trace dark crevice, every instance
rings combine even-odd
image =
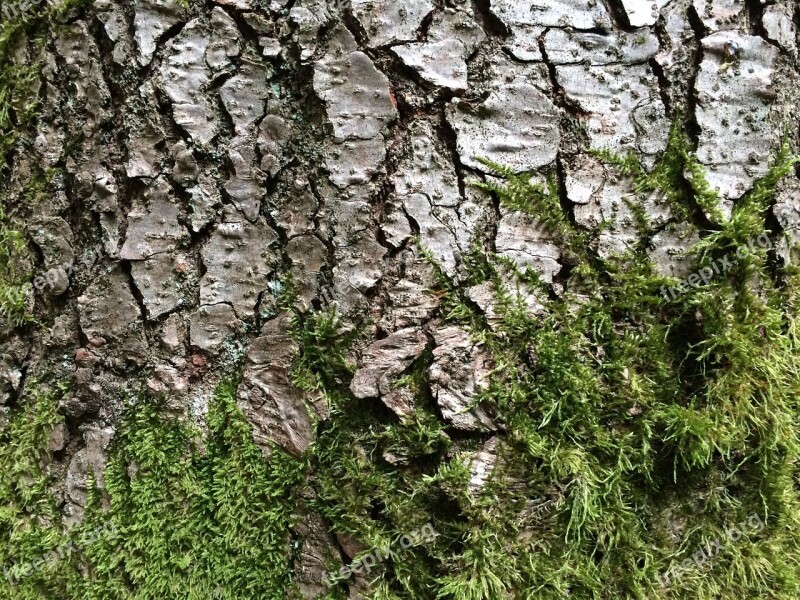
[[[684,116],[684,123],[686,132],[695,148],[699,146],[699,139],[702,132],[696,116],[697,105],[696,94],[696,84],[701,65],[703,58],[702,39],[706,34],[706,29],[693,5],[687,6],[687,17],[694,34],[695,49],[694,62],[690,71],[686,102],[686,113]]]
[[[670,89],[670,83],[662,67],[654,57],[648,62],[659,84],[659,91],[662,102],[664,105],[667,117],[674,118],[674,109],[672,105],[671,98],[669,93]]]
[[[632,27],[628,16],[621,1],[619,0],[605,0],[605,5],[608,12],[611,16],[617,26],[615,29],[631,31],[635,31],[640,28]]]
[[[198,251],[209,241],[218,224],[218,218],[211,220],[197,231],[194,230],[191,224],[191,218],[192,214],[191,205],[192,197],[182,185],[176,183],[169,178],[169,181],[174,194],[180,200],[181,206],[187,210],[186,214],[179,214],[178,221],[189,235],[189,241],[186,249],[190,251],[194,249]]]
[[[165,45],[180,34],[186,25],[186,21],[180,21],[170,27],[156,39],[156,48],[154,56],[158,56],[164,54],[162,50]]]
[[[242,58],[245,53],[244,48],[249,44],[252,48],[259,49],[259,40],[260,34],[249,25],[246,19],[242,16],[241,12],[233,10],[225,10],[225,7],[221,7],[226,13],[235,23],[238,31],[244,42],[242,50],[237,56],[232,57],[228,57],[237,67],[241,66]],[[217,5],[212,5],[211,10]]]
[[[792,15],[793,22],[795,27],[795,33],[796,40],[800,29],[800,2],[795,2],[795,9]]]
[[[765,227],[765,231],[773,234],[770,237],[772,243],[767,254],[767,270],[773,282],[779,285],[784,277],[784,267],[783,262],[777,253],[778,245],[776,242],[781,236],[780,234],[785,231],[774,212],[775,204],[774,202],[764,215]]]
[[[398,123],[395,127],[392,138],[387,139],[386,166],[387,176],[380,183],[370,199],[370,203],[372,210],[372,225],[374,229],[376,241],[387,250],[386,260],[390,260],[398,255],[404,247],[396,248],[388,242],[382,229],[382,225],[387,215],[387,206],[395,191],[392,175],[400,169],[400,159],[404,154],[401,150],[405,147],[407,135],[407,119],[403,117],[407,114],[403,108],[402,100],[398,99]]]
[[[214,105],[219,116],[218,122],[220,125],[217,132],[211,143],[215,145],[223,145],[228,146],[237,136],[233,119],[227,110],[219,93],[208,95],[209,103]],[[193,148],[196,146],[189,141],[187,136],[187,145]],[[232,169],[229,159],[226,159],[228,168]],[[204,160],[209,157],[203,156]]]
[[[424,79],[419,71],[407,65],[387,48],[386,50],[370,50],[366,52],[377,68],[395,84],[398,90],[401,89],[400,82],[406,81],[420,89],[414,89],[415,95],[421,90],[427,95],[435,99],[436,103],[444,105],[456,97],[456,93],[449,88],[438,86]],[[402,98],[403,93],[398,93],[396,98],[403,101],[408,108],[407,113],[412,114],[419,111],[413,107],[410,102]],[[398,105],[398,113],[400,108]]]
[[[421,233],[421,228],[419,224],[415,218],[408,213],[403,205],[403,211],[406,217],[413,236],[417,236]]]
[[[574,204],[569,198],[567,192],[566,181],[567,176],[564,158],[560,151],[557,155],[555,163],[555,173],[557,189],[563,214],[567,215],[571,226],[573,230],[577,231],[581,229],[581,225],[577,222],[574,211]]]
[[[763,24],[764,10],[763,0],[745,0],[745,8],[748,20],[751,35],[758,36],[767,41],[771,41]]]
[[[183,20],[168,28],[156,41],[156,49],[149,63],[142,67],[138,61],[135,50],[131,56],[132,62],[123,66],[124,71],[127,79],[134,79],[140,82],[151,80],[162,65],[163,61],[169,57],[169,54],[164,51],[165,45],[181,34],[187,23],[188,22]],[[130,31],[135,31],[133,14],[127,14],[128,23]]]
[[[491,0],[472,0],[473,13],[476,21],[488,36],[491,36],[504,38],[510,36],[510,30],[491,10]]]
[[[143,295],[136,284],[132,272],[132,261],[122,260],[118,264],[128,280],[128,286],[139,308],[144,329],[146,334],[150,328],[148,324],[149,322],[148,313]]]
[[[116,255],[120,249],[119,244],[124,242],[126,238],[128,226],[128,216],[133,206],[133,198],[143,198],[151,180],[144,181],[139,178],[132,178],[122,177],[117,180],[123,182],[118,184],[118,192],[117,196],[118,200],[117,215],[119,218],[117,234],[118,247],[114,249]]]
[[[463,164],[457,146],[457,133],[448,120],[444,109],[441,110],[440,117],[439,136],[444,142],[450,156],[450,160],[455,167],[455,171],[459,188],[459,194],[462,199],[467,199],[467,183],[465,179],[466,175],[473,174],[475,180],[480,180],[482,173],[476,171]],[[487,245],[489,250],[493,252],[496,250],[495,243],[497,228],[501,215],[499,198],[494,194],[486,194],[492,203],[493,217],[484,236],[483,243]]]
[[[440,139],[444,142],[453,165],[454,165],[458,183],[460,198],[466,198],[466,183],[464,179],[465,166],[462,162],[457,147],[457,134],[448,120],[444,107],[439,114],[439,125],[438,130]]]
[[[352,34],[356,41],[359,48],[362,49],[368,45],[368,36],[358,19],[354,16],[349,5],[341,13],[341,22],[348,31]],[[330,27],[331,31],[334,27]]]
[[[211,80],[205,91],[210,94],[217,93],[223,87],[225,83],[237,74],[239,65],[236,65],[236,68],[223,71],[212,76]]]
[[[765,11],[765,5],[758,0],[748,0],[746,4],[749,26],[751,34],[760,37],[766,42],[777,49],[783,55],[787,54],[786,50],[777,40],[770,37],[763,22]]]
[[[571,229],[576,232],[583,230],[583,228],[578,222],[576,217],[574,208],[575,204],[568,197],[566,182],[567,177],[565,159],[562,152],[559,152],[556,158],[555,165],[555,181],[562,213],[566,216],[570,224]],[[565,254],[561,261],[561,268],[554,278],[554,283],[561,283],[566,290],[574,270],[577,265],[570,255]],[[554,294],[553,286],[550,286],[550,294]]]
[[[567,113],[574,115],[583,115],[587,113],[577,105],[572,104],[568,99],[566,93],[558,80],[556,67],[554,63],[550,60],[545,46],[544,39],[550,29],[548,28],[543,31],[538,40],[541,55],[548,72],[549,78],[553,91],[553,101],[555,105]]]
[[[326,205],[324,201],[324,196],[320,191],[315,181],[312,178],[308,183],[308,188],[310,192],[314,197],[317,203],[317,209],[312,221],[315,229],[315,236],[324,244],[326,251],[326,260],[319,273],[317,279],[319,286],[317,296],[323,300],[313,299],[314,308],[322,308],[330,302],[326,299],[333,297],[332,291],[333,281],[333,270],[336,264],[336,249],[332,241],[321,235],[321,217],[324,213]]]
[[[436,8],[427,14],[422,20],[420,25],[417,31],[417,40],[425,42],[428,40],[428,36],[430,28],[437,13]]]
[[[258,294],[254,309],[253,317],[254,329],[257,333],[261,331],[265,320],[261,318],[262,305],[266,296],[269,292],[266,290],[261,290]]]

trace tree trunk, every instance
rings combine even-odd
[[[181,4],[175,0],[94,1],[20,6],[6,13],[2,106],[9,107],[3,150],[0,279],[0,390],[5,498],[10,514],[2,523],[5,566],[32,564],[29,574],[0,581],[4,597],[203,598],[588,598],[597,580],[580,569],[604,570],[604,558],[576,542],[587,562],[569,576],[539,581],[506,564],[555,546],[580,518],[576,504],[590,460],[576,451],[548,475],[515,456],[521,437],[487,392],[498,373],[545,360],[535,351],[506,363],[457,310],[468,310],[494,336],[506,323],[498,285],[534,320],[546,320],[548,300],[500,270],[480,280],[481,256],[534,273],[553,299],[572,289],[577,261],[557,229],[473,183],[501,181],[484,158],[545,186],[599,260],[618,256],[641,241],[640,218],[652,226],[646,251],[660,276],[685,278],[694,264],[681,254],[702,238],[715,213],[694,210],[692,226],[680,221],[660,193],[634,195],[631,180],[590,149],[632,154],[649,170],[668,149],[672,124],[686,132],[725,220],[768,169],[784,140],[797,144],[798,8],[791,0],[556,1],[478,0],[222,0]],[[767,219],[776,259],[790,264],[800,225],[799,183],[795,172],[780,183]],[[627,584],[623,566],[607,584],[607,598],[667,595],[643,547],[627,567],[650,576]],[[95,530],[110,521],[115,532],[78,548],[53,571],[34,563],[59,544],[48,533]],[[495,539],[506,492],[522,489],[511,542]],[[664,534],[678,544],[693,524],[677,500]],[[789,593],[772,575],[753,593]],[[686,574],[671,586],[690,597],[697,581]],[[624,536],[629,523],[620,518],[608,536]]]

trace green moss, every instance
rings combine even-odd
[[[284,598],[293,593],[294,547],[287,531],[298,515],[312,509],[326,518],[335,532],[364,542],[364,555],[392,548],[370,571],[372,600],[475,600],[561,598],[796,598],[800,589],[797,557],[800,366],[797,269],[781,267],[765,252],[750,252],[734,268],[672,299],[660,291],[675,281],[655,274],[646,254],[650,225],[640,218],[642,242],[624,256],[604,259],[592,252],[593,233],[578,230],[556,204],[555,186],[537,186],[504,170],[513,185],[491,189],[516,210],[549,211],[546,225],[569,240],[574,265],[557,296],[536,276],[476,245],[465,261],[469,285],[490,281],[496,292],[498,321],[491,326],[426,252],[438,276],[443,316],[468,328],[492,355],[496,369],[481,399],[496,409],[500,426],[497,466],[481,491],[470,490],[470,462],[487,438],[462,436],[442,423],[426,377],[433,356],[426,352],[392,383],[414,395],[414,414],[401,420],[376,400],[355,399],[349,389],[354,370],[350,352],[364,334],[364,327],[344,327],[334,310],[296,312],[291,325],[300,350],[293,369],[294,384],[328,402],[331,418],[318,424],[316,444],[299,461],[275,449],[265,461],[235,400],[235,381],[222,384],[209,408],[206,432],[171,418],[145,398],[133,404],[115,437],[105,474],[105,491],[92,490],[85,520],[72,539],[112,521],[116,529],[61,563],[0,591],[10,598]],[[4,436],[3,522],[7,561],[32,560],[63,540],[45,471],[48,431],[56,422],[56,391],[15,409]],[[696,218],[703,237],[695,254],[699,265],[729,251],[742,239],[765,231],[764,219],[778,181],[794,161],[786,152],[726,220],[703,186],[683,179],[692,158],[674,131],[668,155],[649,173],[629,158],[603,155],[631,178],[640,193],[663,192],[679,214]],[[689,570],[662,589],[659,577],[755,514],[766,526],[722,547],[700,570]],[[398,539],[431,523],[436,539],[404,549]],[[516,288],[538,291],[547,316],[529,314]],[[327,593],[328,600],[346,598],[346,580]],[[283,308],[293,304],[288,284]]]
[[[475,186],[502,196],[504,204],[510,209],[533,215],[550,231],[555,234],[566,250],[578,250],[586,244],[586,234],[577,231],[572,227],[568,217],[562,209],[560,197],[556,182],[553,176],[548,176],[545,185],[532,182],[529,175],[518,175],[513,170],[481,158],[480,162],[490,168],[498,175],[505,179],[502,185],[489,182],[473,182]]]
[[[468,282],[454,283],[422,247],[437,276],[444,317],[469,328],[493,355],[497,369],[483,400],[496,407],[503,425],[500,465],[481,494],[469,493],[467,463],[481,440],[464,440],[456,451],[432,404],[424,375],[430,357],[420,360],[394,382],[413,391],[417,408],[411,419],[399,420],[375,401],[356,400],[348,391],[353,369],[344,358],[355,336],[345,339],[333,313],[307,315],[296,320],[297,337],[302,349],[297,371],[298,385],[324,394],[331,406],[331,420],[321,425],[311,468],[319,494],[313,506],[332,522],[334,531],[353,535],[375,550],[430,520],[439,534],[435,542],[383,563],[373,573],[372,598],[439,598],[457,600],[514,598],[691,598],[796,597],[798,592],[797,545],[797,422],[800,375],[796,297],[800,278],[792,268],[776,268],[766,252],[752,252],[732,270],[670,301],[660,290],[676,282],[655,273],[646,252],[652,228],[642,211],[638,223],[643,240],[627,255],[604,260],[592,251],[593,233],[577,229],[563,210],[555,184],[539,185],[489,162],[508,185],[482,185],[510,208],[537,216],[565,246],[573,266],[563,294],[557,297],[531,272],[520,272],[514,264],[477,246],[465,260]],[[674,127],[665,156],[649,173],[633,158],[596,153],[631,179],[637,194],[663,194],[679,221],[695,221],[703,240],[694,251],[699,267],[765,230],[765,212],[773,200],[775,185],[796,162],[785,149],[769,172],[726,219],[681,131]],[[658,576],[725,533],[726,527],[758,514],[767,528],[737,543],[729,543],[698,572],[688,571],[668,588],[660,588]],[[486,281],[493,283],[500,323],[493,329],[462,293],[466,287]],[[520,285],[539,292],[548,316],[531,316],[516,291]],[[549,497],[552,509],[531,517],[531,501]]]
[[[98,598],[203,598],[284,597],[290,582],[291,547],[287,529],[295,507],[289,491],[302,480],[305,465],[275,449],[266,462],[252,439],[251,429],[235,404],[233,383],[221,384],[208,413],[209,437],[202,441],[187,425],[166,421],[153,406],[143,405],[125,426],[106,474],[106,483],[111,502],[111,512],[120,532],[119,538],[97,550],[95,578],[90,588]],[[84,581],[75,580],[75,592],[83,592]],[[109,590],[120,589],[118,596],[111,596]]]
[[[0,183],[7,172],[9,154],[19,139],[36,119],[39,109],[38,85],[41,75],[41,62],[45,39],[61,27],[60,22],[64,15],[88,4],[90,0],[64,0],[55,5],[40,3],[14,15],[11,19],[0,21]],[[15,58],[14,53],[23,35],[32,40],[34,59],[28,64],[19,64]]]
[[[0,596],[14,600],[48,598],[121,599],[184,598],[198,599],[284,598],[289,588],[293,549],[288,531],[296,506],[291,490],[302,482],[307,465],[275,449],[267,461],[253,441],[251,429],[235,404],[233,383],[221,384],[208,410],[206,437],[191,425],[165,417],[162,411],[144,399],[133,407],[115,437],[105,472],[105,492],[94,488],[89,497],[86,516],[81,526],[62,536],[54,500],[40,466],[45,457],[37,448],[46,448],[50,429],[58,421],[52,400],[40,397],[33,406],[20,408],[4,433],[0,463],[2,504],[3,565],[33,561],[72,538],[80,551],[11,585],[0,580]],[[82,536],[106,529],[106,533],[91,544],[79,545]],[[20,482],[31,481],[19,490]]]
[[[28,253],[25,234],[19,229],[19,225],[6,208],[9,203],[7,194],[0,192],[0,316],[5,317],[14,327],[23,324],[29,319],[26,307],[26,290],[22,287],[29,279],[30,273],[26,266]],[[24,123],[12,123],[12,112],[24,121],[29,120],[32,109],[29,99],[26,105],[20,106],[17,99],[24,94],[34,80],[34,67],[23,67],[7,64],[0,71],[0,184],[6,169],[6,157],[16,141],[17,127]],[[0,66],[8,61],[8,46],[16,28],[4,22],[0,28]]]
[[[498,465],[484,489],[471,492],[469,463],[487,436],[464,437],[441,422],[425,376],[432,359],[428,351],[393,382],[414,394],[415,413],[401,421],[378,401],[355,399],[348,389],[354,370],[349,354],[364,330],[344,327],[333,310],[295,314],[292,328],[300,350],[292,375],[295,385],[326,400],[332,417],[318,425],[316,444],[299,460],[274,449],[265,460],[235,402],[235,381],[222,383],[209,407],[206,431],[172,417],[146,397],[133,403],[116,433],[104,475],[105,490],[92,486],[84,523],[64,534],[52,487],[50,434],[61,419],[56,409],[61,390],[26,382],[26,393],[0,428],[0,557],[5,565],[32,562],[64,542],[113,524],[113,530],[78,552],[13,584],[0,579],[0,597],[16,599],[285,598],[293,592],[292,572],[297,550],[288,530],[304,509],[316,510],[330,521],[332,530],[361,540],[368,550],[394,549],[371,573],[373,600],[448,600],[649,598],[795,599],[800,592],[798,561],[798,401],[800,397],[799,272],[779,265],[768,251],[754,251],[706,284],[669,300],[660,290],[677,282],[655,273],[645,251],[653,230],[638,202],[632,202],[642,240],[627,255],[605,260],[592,250],[595,233],[580,229],[569,218],[552,175],[542,184],[486,161],[505,184],[478,184],[511,209],[534,215],[562,242],[571,267],[560,296],[529,272],[477,245],[465,260],[468,281],[455,283],[422,248],[437,273],[443,318],[468,328],[491,354],[497,367],[482,400],[496,408],[501,426]],[[768,174],[726,216],[680,128],[675,126],[664,157],[648,172],[632,157],[602,151],[595,154],[631,180],[636,195],[663,194],[678,222],[692,222],[703,234],[694,254],[699,268],[768,231],[765,220],[777,183],[797,163],[785,147]],[[37,110],[25,95],[36,69],[3,67],[0,79],[0,171]],[[25,240],[5,197],[0,212],[0,288],[18,288],[30,275],[24,266]],[[664,590],[657,577],[753,514],[762,518],[766,529],[724,547],[699,571],[690,571]],[[495,288],[499,322],[491,326],[462,290],[487,281]],[[13,35],[36,28],[28,21],[0,25],[0,63],[7,64]],[[397,540],[431,522],[437,539],[404,550]],[[517,293],[524,288],[538,292],[547,316],[531,315]],[[24,299],[14,295],[0,307],[3,315],[24,323]],[[276,293],[282,310],[294,305],[291,279]],[[531,510],[545,497],[553,507],[542,514]],[[345,598],[344,582],[328,594],[329,599]]]
[[[670,301],[660,293],[661,286],[672,282],[652,272],[644,243],[625,256],[604,260],[592,253],[589,239],[561,297],[549,295],[546,286],[538,286],[548,317],[528,315],[505,281],[537,283],[495,255],[484,257],[486,279],[494,283],[501,321],[498,330],[480,326],[480,319],[461,318],[492,351],[499,369],[485,400],[496,403],[507,426],[505,463],[526,467],[533,488],[540,494],[552,486],[566,491],[556,519],[532,544],[522,543],[506,518],[498,518],[481,528],[481,535],[502,540],[503,558],[485,571],[503,574],[501,582],[518,581],[507,592],[485,575],[475,576],[476,554],[465,560],[460,572],[446,576],[445,598],[560,597],[567,589],[573,598],[691,598],[796,597],[798,592],[797,545],[797,423],[800,376],[797,330],[798,275],[792,268],[770,269],[767,252],[751,252],[732,270]],[[629,176],[640,193],[662,192],[681,217],[702,214],[703,240],[695,250],[700,265],[767,231],[764,217],[773,200],[776,182],[796,164],[785,147],[770,171],[736,206],[727,220],[681,133],[674,129],[667,154],[649,174],[634,159],[603,152],[597,154]],[[763,517],[767,529],[741,544],[729,543],[703,574],[687,573],[667,591],[658,586],[656,576],[724,533],[725,526],[754,514]],[[510,209],[549,213],[542,222],[558,238],[570,224],[553,213],[554,198],[542,205],[543,189],[504,169],[495,169],[509,184],[489,186]],[[468,307],[454,284],[443,286],[450,304]],[[515,505],[507,490],[493,490],[495,503]],[[575,229],[566,238],[588,235]],[[640,221],[644,239],[649,224]]]
[[[426,597],[426,591],[435,585],[436,574],[431,565],[446,555],[446,540],[438,553],[433,550],[441,538],[434,544],[402,549],[397,542],[402,536],[419,529],[428,522],[452,523],[454,517],[444,487],[453,477],[447,470],[449,464],[463,466],[457,458],[443,460],[450,444],[427,399],[421,374],[430,362],[430,357],[422,357],[395,384],[415,391],[418,411],[402,423],[378,402],[353,398],[348,388],[353,373],[352,366],[346,358],[350,347],[360,334],[359,328],[346,334],[332,311],[298,316],[295,322],[296,337],[301,344],[301,353],[295,369],[297,383],[307,389],[323,393],[330,406],[331,418],[319,426],[317,440],[312,449],[309,474],[318,494],[309,506],[331,520],[335,532],[351,535],[368,546],[369,551],[390,547],[397,553],[388,557],[371,571],[376,577],[374,598]],[[343,597],[344,587],[332,592],[331,597]],[[454,533],[447,536],[451,541],[458,536]]]
[[[29,321],[31,317],[27,309],[26,301],[27,297],[25,284],[29,282],[31,273],[27,267],[29,263],[29,253],[24,235],[14,224],[0,205],[0,317],[4,317],[13,327],[19,326]]]
[[[62,587],[49,580],[49,574],[38,571],[25,578],[19,586],[9,584],[8,573],[14,576],[13,565],[24,565],[38,559],[62,542],[58,526],[60,518],[57,503],[51,491],[52,477],[45,471],[50,459],[48,450],[51,435],[56,425],[63,420],[55,411],[59,391],[28,381],[24,395],[15,409],[0,416],[0,524],[0,567],[5,571],[0,579],[0,597],[15,599],[54,597]]]

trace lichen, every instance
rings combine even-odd
[[[36,173],[25,189],[24,197],[17,199],[9,195],[5,180],[9,170],[9,161],[21,136],[34,122],[39,111],[38,87],[41,69],[41,58],[45,40],[41,35],[32,39],[32,59],[30,64],[21,64],[14,56],[21,40],[27,41],[27,35],[43,24],[53,28],[58,27],[58,18],[66,12],[84,4],[88,0],[67,0],[54,6],[30,7],[27,12],[18,12],[11,18],[0,21],[0,316],[14,328],[34,320],[29,307],[32,288],[29,284],[31,256],[27,246],[27,237],[22,225],[27,207],[35,205],[42,197],[50,173]]]

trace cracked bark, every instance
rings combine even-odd
[[[48,42],[42,77],[43,114],[28,149],[14,151],[10,190],[20,193],[36,163],[62,168],[66,176],[50,182],[51,199],[41,206],[43,229],[29,233],[41,250],[38,271],[72,260],[76,266],[67,286],[45,290],[35,299],[42,330],[1,328],[4,349],[0,361],[0,404],[12,403],[30,374],[45,372],[79,382],[67,408],[88,431],[79,450],[64,456],[65,520],[80,521],[87,469],[98,466],[121,411],[121,398],[151,380],[151,388],[171,389],[175,410],[193,414],[185,379],[195,398],[205,399],[240,356],[247,356],[239,398],[265,447],[269,440],[297,453],[312,440],[314,423],[326,414],[289,384],[286,373],[292,350],[286,319],[277,306],[280,283],[291,272],[300,286],[300,308],[335,303],[351,326],[370,317],[372,338],[359,349],[355,394],[380,400],[403,418],[414,408],[391,385],[426,347],[431,330],[435,357],[440,338],[464,351],[459,332],[437,329],[438,298],[426,292],[434,278],[410,239],[416,235],[457,282],[464,274],[463,256],[476,239],[558,286],[562,281],[559,241],[541,233],[535,220],[507,211],[464,182],[484,176],[474,157],[483,155],[522,171],[552,172],[576,223],[590,229],[609,222],[601,252],[618,253],[632,237],[632,217],[619,202],[627,189],[583,151],[588,145],[635,152],[649,161],[663,149],[670,122],[679,112],[694,134],[700,158],[730,205],[750,187],[788,127],[797,142],[798,12],[788,1],[768,5],[705,0],[652,2],[553,2],[537,13],[512,0],[466,3],[354,2],[343,12],[321,0],[298,0],[288,8],[256,9],[251,2],[217,2],[213,9],[182,9],[171,1],[100,2],[68,16],[64,32]],[[442,412],[463,431],[495,428],[481,407],[462,414],[481,379],[473,354],[463,351],[460,364],[437,364],[428,384],[447,400]],[[696,234],[666,229],[653,243],[653,259],[666,274],[682,272],[674,251]],[[318,517],[298,532],[312,557],[339,553]],[[786,191],[776,218],[796,238],[800,223],[795,181]],[[496,437],[491,438],[471,463],[473,488],[483,485],[495,462]],[[315,558],[297,566],[310,597],[320,591],[321,563]],[[655,197],[644,206],[651,218],[667,224],[671,217]],[[468,294],[492,319],[492,302],[485,289],[471,289]],[[99,262],[87,260],[87,249],[103,247]],[[735,64],[725,67],[729,45],[738,48]],[[275,357],[264,356],[269,343],[279,346]],[[526,298],[531,311],[541,309],[535,298]]]

